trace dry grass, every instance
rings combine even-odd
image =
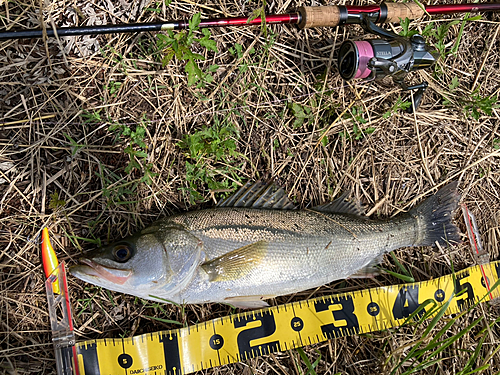
[[[382,117],[403,93],[389,81],[346,85],[338,75],[333,57],[343,39],[361,34],[357,27],[300,31],[293,27],[273,25],[274,42],[270,43],[256,27],[212,30],[219,52],[215,53],[194,47],[208,59],[201,65],[219,64],[214,81],[205,88],[188,87],[183,63],[174,59],[165,68],[154,54],[155,36],[150,34],[79,37],[70,41],[23,40],[0,42],[0,234],[0,372],[11,374],[36,373],[50,374],[55,372],[39,248],[41,227],[49,226],[60,259],[72,264],[83,250],[95,246],[88,240],[120,238],[169,213],[201,207],[190,203],[186,193],[186,152],[177,145],[184,135],[216,122],[235,125],[239,132],[237,151],[245,156],[229,159],[242,180],[275,177],[301,206],[326,202],[345,190],[352,191],[374,216],[387,217],[407,208],[449,180],[459,180],[464,200],[476,215],[487,251],[497,260],[500,231],[499,109],[475,121],[463,111],[476,88],[480,97],[498,96],[500,87],[500,23],[497,15],[487,15],[483,21],[466,22],[458,54],[440,61],[437,75],[427,71],[413,75],[412,83],[427,79],[431,85],[416,116],[397,111],[387,118]],[[209,17],[246,15],[259,4],[220,2],[195,5],[192,1],[173,0],[169,7],[158,5],[159,13],[148,10],[155,2],[100,1],[12,1],[0,6],[2,28],[37,27],[42,3],[44,21],[62,25],[183,19],[199,11]],[[108,292],[69,278],[78,339],[127,336],[176,327],[146,318],[155,315],[192,324],[229,314],[230,308],[221,305],[188,306],[183,316],[177,307],[165,306],[166,313],[135,301],[133,297]],[[321,354],[317,374],[349,374],[388,373],[397,363],[397,357],[384,364],[393,352],[402,357],[419,338],[424,327],[334,340],[303,349],[313,362]],[[475,263],[466,243],[443,253],[430,248],[397,250],[396,256],[420,281],[450,273],[450,260],[458,270]],[[150,186],[139,182],[143,171],[124,172],[129,157],[123,152],[130,138],[117,136],[109,130],[110,123],[137,124],[147,117],[146,150],[155,175]],[[209,374],[300,374],[306,371],[297,351],[276,354],[203,372]],[[469,357],[461,350],[474,348],[479,339],[476,328],[454,345],[440,363],[425,370],[430,374],[456,374]],[[488,356],[499,344],[496,324],[477,359],[477,366],[488,360],[494,365],[484,373],[494,373],[500,365],[500,356]],[[487,306],[463,317],[449,332],[455,333],[483,314],[489,323],[500,314],[499,307]],[[201,160],[217,181],[233,179],[224,163],[208,158]],[[387,276],[368,281],[350,280],[340,285],[351,289],[399,283],[397,279]],[[339,283],[295,295],[293,301],[338,291]],[[293,102],[311,110],[301,127],[294,128]],[[301,4],[278,0],[268,4],[268,12],[281,13]],[[204,207],[212,205],[208,186],[199,183],[196,190],[205,197]],[[454,25],[445,41],[449,52],[461,27]],[[376,129],[356,140],[352,133],[355,122],[360,129]],[[85,124],[84,111],[100,113],[101,119]],[[227,51],[239,42],[245,54],[240,59]],[[54,192],[65,203],[59,208],[50,207]],[[449,87],[455,75],[461,84],[452,91]],[[412,27],[424,29],[426,21],[412,23]],[[390,257],[383,266],[397,270]],[[274,300],[274,304],[289,301],[290,296]],[[361,113],[366,122],[354,119]],[[350,139],[338,134],[348,131]],[[448,16],[437,25],[450,21]]]

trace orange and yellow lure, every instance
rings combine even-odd
[[[59,265],[57,257],[53,248],[50,241],[49,236],[48,230],[45,226],[42,231],[42,259],[45,275],[48,279],[52,273],[57,269]],[[60,294],[59,277],[52,285],[53,291],[56,294]]]

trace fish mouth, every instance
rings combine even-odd
[[[86,258],[82,258],[79,265],[71,267],[70,271],[75,277],[80,278],[88,276],[99,279],[104,279],[108,281],[116,284],[123,285],[130,277],[133,272],[129,269],[119,269],[111,267],[103,266],[91,260]]]

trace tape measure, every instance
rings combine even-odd
[[[91,375],[103,375],[121,373],[128,375],[139,374],[167,374],[178,375],[245,360],[267,354],[313,344],[330,339],[381,330],[401,325],[409,318],[418,319],[434,306],[442,306],[450,301],[446,314],[458,313],[478,302],[483,302],[499,297],[499,290],[491,287],[499,280],[500,261],[483,265],[471,267],[454,274],[423,282],[375,288],[333,295],[256,310],[216,319],[184,328],[141,335],[123,339],[103,339],[86,341],[76,344],[80,374]]]

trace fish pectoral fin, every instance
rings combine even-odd
[[[268,246],[268,242],[264,241],[259,241],[242,247],[202,264],[201,268],[208,274],[210,282],[236,280],[246,275],[259,266],[266,254]]]
[[[369,264],[364,267],[360,269],[355,273],[349,276],[349,278],[371,278],[381,274],[381,273],[380,269],[376,267],[378,265],[383,262],[383,255],[379,255],[379,256],[372,260]]]
[[[246,296],[228,297],[224,299],[224,303],[226,303],[238,308],[246,309],[255,308],[260,308],[267,307],[270,305],[263,300],[266,299],[273,298],[277,296],[271,295],[266,295],[262,296],[257,295],[253,296]]]

